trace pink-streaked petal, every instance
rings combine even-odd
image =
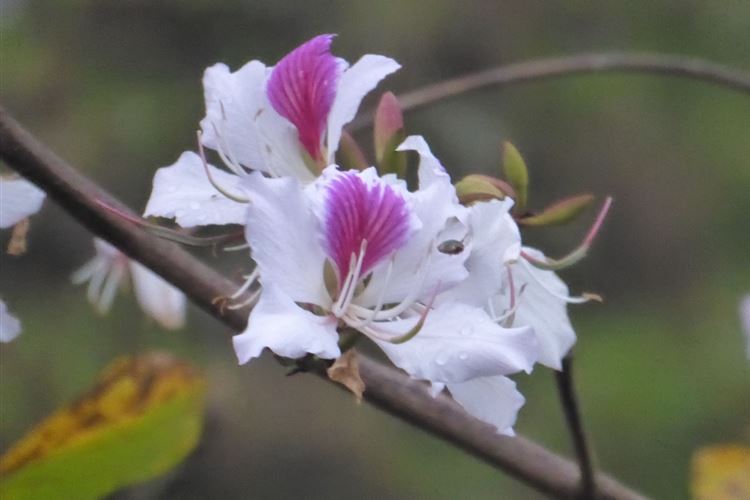
[[[267,170],[262,148],[262,142],[256,121],[256,117],[266,102],[264,91],[267,71],[265,66],[259,61],[251,61],[235,72],[231,72],[225,64],[219,63],[206,69],[203,80],[206,108],[206,116],[201,120],[202,142],[205,146],[215,150],[222,149],[236,162],[246,167],[263,171]]]
[[[503,328],[494,323],[482,309],[458,303],[450,303],[434,309],[428,315],[424,326],[414,338],[402,344],[392,344],[373,338],[394,364],[415,378],[442,383],[464,382],[479,377],[506,375],[520,371],[530,372],[537,358],[537,342],[531,328]],[[416,324],[416,318],[377,324],[378,328],[393,334],[403,334]]]
[[[576,335],[567,313],[567,304],[561,297],[568,297],[568,287],[554,272],[535,268],[528,264],[519,262],[512,265],[514,285],[517,295],[523,287],[523,292],[517,296],[518,306],[514,315],[513,326],[530,326],[534,331],[539,343],[539,363],[557,370],[561,370],[562,360],[576,342]],[[542,252],[525,246],[522,251],[541,261],[546,258]],[[509,299],[507,292],[501,296],[502,304],[497,304],[496,311],[501,312],[500,307],[508,307]]]
[[[21,325],[19,320],[9,312],[4,301],[0,300],[0,342],[9,342],[15,339],[21,332]]]
[[[197,154],[185,151],[173,165],[161,168],[155,174],[151,196],[144,212],[144,216],[157,216],[174,219],[182,227],[190,227],[208,225],[244,224],[248,205],[234,201],[224,196],[210,183],[200,158]],[[209,169],[214,180],[224,189],[233,194],[243,195],[240,177],[226,172],[209,165]]]
[[[185,325],[186,297],[181,291],[147,268],[136,261],[130,260],[130,268],[135,296],[142,309],[151,317],[155,319],[161,326],[167,329],[178,329]]]
[[[400,65],[395,61],[384,56],[368,54],[363,57],[343,73],[340,79],[333,104],[328,119],[328,135],[327,139],[328,163],[333,163],[335,153],[338,148],[343,127],[355,117],[362,100],[368,93],[374,89],[383,78],[399,69]]]
[[[253,173],[246,179],[244,184],[250,199],[250,206],[247,212],[246,238],[250,246],[264,285],[274,283],[296,302],[317,304],[325,308],[329,306],[331,301],[324,284],[324,266],[326,259],[319,237],[320,229],[309,199],[303,190],[298,180],[290,177],[272,179],[264,177],[259,173]]]
[[[447,290],[467,277],[468,273],[464,265],[469,253],[463,252],[453,255],[442,253],[438,250],[439,244],[449,239],[463,239],[466,233],[467,209],[459,204],[454,188],[447,173],[430,152],[424,140],[418,136],[413,136],[403,143],[400,149],[405,150],[414,149],[420,153],[420,188],[410,195],[412,211],[421,224],[420,229],[394,254],[392,276],[414,276],[418,269],[424,274],[421,290],[418,295],[420,299],[428,299],[437,291]],[[398,302],[404,298],[415,285],[414,280],[404,279],[386,281],[386,274],[378,269],[373,274],[368,286],[357,301],[364,305],[375,303],[386,287],[383,297],[386,303]]]
[[[504,376],[475,378],[462,383],[447,384],[448,389],[455,400],[471,415],[478,419],[495,426],[498,432],[505,435],[514,436],[513,426],[516,420],[518,412],[525,402],[523,395],[517,390],[515,382]]]
[[[233,345],[240,364],[246,363],[260,354],[266,348],[281,356],[294,359],[302,357],[309,353],[325,359],[334,359],[340,356],[335,318],[324,316],[317,316],[301,308],[277,286],[272,283],[263,283],[263,288],[259,302],[251,312],[246,330],[242,333],[233,337]]]
[[[352,255],[359,255],[363,240],[368,241],[362,267],[362,276],[366,275],[372,267],[404,244],[409,234],[410,226],[410,214],[405,198],[390,185],[380,182],[368,184],[353,172],[344,172],[334,177],[327,186],[324,220],[324,243],[326,251],[338,269],[340,281],[344,279],[348,272]]]
[[[14,225],[23,219],[39,211],[46,196],[44,192],[28,181],[22,178],[10,178],[0,177],[0,228],[7,228]]]
[[[340,75],[340,68],[336,58],[329,52],[334,35],[319,35],[301,45],[282,58],[274,68],[267,85],[267,96],[276,111],[296,126],[300,142],[313,159],[319,160],[323,159],[321,148],[323,135],[331,108],[333,104]]]

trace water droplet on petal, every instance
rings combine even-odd
[[[459,359],[463,361],[467,360],[469,356],[468,353],[464,352],[461,352],[458,357],[459,357]]]
[[[448,361],[448,357],[444,355],[440,354],[442,355],[438,355],[435,360],[435,363],[440,366],[445,366]]]

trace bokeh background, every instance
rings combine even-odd
[[[532,178],[531,204],[539,208],[563,195],[587,191],[616,197],[615,208],[589,259],[563,274],[575,291],[597,291],[606,297],[606,303],[574,307],[571,313],[579,335],[576,372],[585,418],[601,467],[648,494],[661,498],[687,497],[691,452],[707,444],[740,441],[750,422],[750,371],[737,315],[738,297],[750,289],[750,98],[699,82],[660,77],[610,75],[577,77],[476,93],[406,115],[408,132],[423,134],[454,175],[472,171],[495,172],[502,138],[515,142],[528,161]],[[334,52],[352,61],[367,52],[391,55],[404,67],[382,87],[399,92],[486,67],[545,56],[618,49],[690,54],[750,70],[750,3],[738,1],[583,2],[401,1],[100,1],[2,0],[0,14],[0,102],[57,152],[139,211],[146,202],[155,168],[172,163],[184,149],[192,149],[203,106],[200,79],[205,67],[221,60],[234,68],[255,57],[271,64],[296,45],[320,32],[338,33]],[[98,317],[86,302],[83,290],[70,284],[70,274],[93,254],[90,235],[50,201],[33,220],[29,252],[21,258],[2,256],[2,296],[23,320],[25,333],[12,344],[0,346],[0,443],[4,448],[34,423],[85,388],[100,369],[116,355],[158,348],[173,351],[205,369],[210,383],[210,416],[202,446],[183,467],[167,478],[120,494],[118,498],[503,498],[538,498],[532,490],[462,453],[307,376],[289,377],[269,358],[238,368],[226,329],[194,308],[187,329],[167,334],[142,316],[131,294],[118,299],[109,316]],[[571,455],[551,372],[540,367],[533,375],[517,377],[528,400],[516,430],[561,453]],[[577,244],[588,222],[584,220],[566,228],[530,231],[524,237],[555,256]],[[216,259],[207,252],[196,252],[237,278],[247,265],[242,256]]]

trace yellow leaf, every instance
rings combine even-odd
[[[67,499],[98,498],[125,486],[161,475],[183,460],[198,442],[203,421],[205,382],[192,367],[166,353],[151,353],[132,358],[117,359],[103,372],[97,384],[73,403],[57,411],[30,431],[0,458],[0,498],[6,500],[46,498]]]
[[[692,495],[697,500],[745,500],[750,499],[750,448],[737,445],[722,445],[709,447],[700,449],[694,454],[692,464]]]

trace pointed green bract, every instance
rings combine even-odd
[[[592,204],[595,198],[592,194],[583,194],[564,199],[547,207],[538,214],[522,218],[518,220],[519,224],[526,226],[548,226],[565,224],[573,220]]]
[[[518,150],[510,142],[505,141],[502,146],[502,155],[503,171],[507,180],[516,193],[514,211],[521,214],[527,206],[528,196],[528,186],[529,180],[527,167],[524,160]]]
[[[492,199],[503,199],[507,196],[513,197],[514,193],[511,187],[502,181],[498,179],[479,174],[471,174],[460,180],[455,186],[457,195],[461,203],[465,204]]]
[[[83,500],[100,498],[123,487],[148,480],[165,473],[181,462],[198,443],[203,423],[205,382],[190,366],[166,354],[153,353],[131,358],[122,358],[112,363],[95,387],[75,402],[57,411],[33,429],[0,458],[0,499],[17,500],[46,498]]]

